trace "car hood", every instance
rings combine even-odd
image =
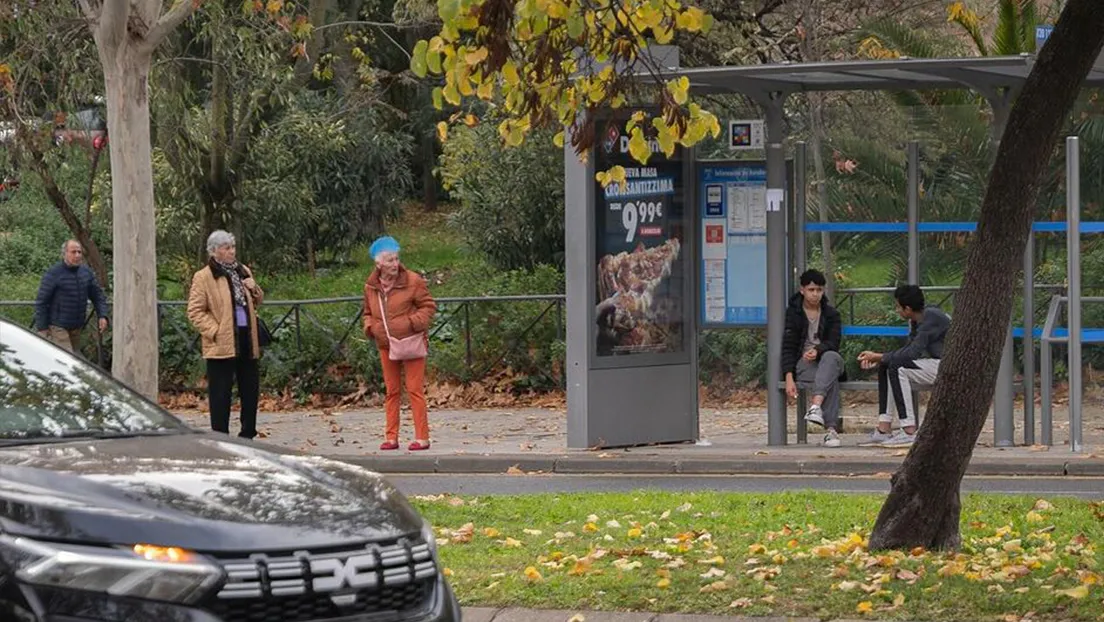
[[[121,544],[144,543],[215,552],[245,552],[337,546],[419,533],[423,522],[401,494],[377,474],[343,463],[310,456],[282,454],[208,433],[13,446],[0,449],[0,531],[37,538]]]

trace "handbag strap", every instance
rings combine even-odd
[[[381,314],[381,318],[383,323],[385,327],[385,331],[390,341],[391,337],[386,316],[386,312],[383,293],[378,292]]]

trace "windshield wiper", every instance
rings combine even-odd
[[[89,430],[65,430],[59,433],[53,433],[43,430],[29,431],[25,437],[8,437],[0,438],[0,446],[5,446],[27,444],[52,443],[65,442],[84,439],[117,439],[150,436],[162,436],[188,433],[187,429],[170,429],[123,431],[99,430],[91,429]]]

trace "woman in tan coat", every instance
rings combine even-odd
[[[258,360],[261,354],[256,307],[263,301],[264,293],[256,283],[249,268],[237,262],[235,240],[232,234],[219,230],[210,234],[206,244],[210,258],[206,266],[194,274],[186,312],[190,322],[201,335],[202,354],[206,362],[211,430],[228,434],[233,385],[236,377],[241,403],[241,438],[252,439],[257,435],[256,420],[259,395],[259,373]]]
[[[430,449],[430,442],[427,408],[424,391],[426,358],[422,357],[394,361],[390,355],[391,339],[398,340],[419,335],[428,342],[428,334],[436,309],[436,304],[429,292],[424,278],[404,267],[399,260],[399,245],[393,238],[386,236],[374,241],[369,251],[377,267],[367,279],[364,289],[364,334],[375,340],[379,348],[386,390],[385,410],[386,416],[385,440],[380,446],[381,451],[399,449],[400,410],[402,375],[405,370],[405,384],[411,403],[414,425],[414,440],[407,449],[413,451]]]

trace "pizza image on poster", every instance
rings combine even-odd
[[[681,341],[681,334],[672,328],[677,324],[677,310],[669,293],[669,279],[682,247],[678,238],[671,238],[656,246],[647,249],[641,243],[632,251],[605,255],[598,261],[598,275],[599,301],[597,312],[599,328],[600,352],[604,350],[611,354],[669,351]]]

